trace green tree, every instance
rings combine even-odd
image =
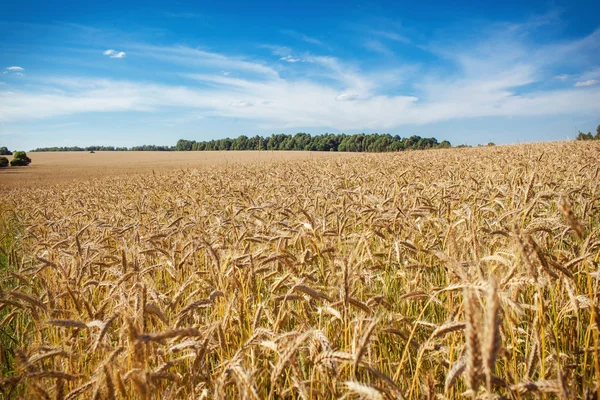
[[[232,150],[249,150],[248,145],[248,137],[244,135],[242,135],[233,141],[232,148],[231,146]]]
[[[5,157],[0,157],[0,168],[4,168],[9,166],[9,160]]]
[[[576,139],[577,140],[594,140],[594,137],[591,132],[589,132],[586,134],[580,131],[579,132]]]
[[[353,135],[327,133],[313,136],[307,133],[299,132],[294,135],[284,134],[273,134],[268,137],[255,136],[251,138],[242,135],[234,139],[227,138],[202,142],[190,141],[182,139],[178,141],[176,146],[164,150],[185,150],[202,151],[227,150],[277,150],[355,152],[381,152],[428,149],[433,148],[447,148],[452,147],[449,141],[438,142],[436,138],[422,138],[416,135],[409,138],[402,138],[398,135],[372,133],[374,134],[351,134]],[[150,150],[161,150],[161,148],[153,148]],[[130,150],[138,150],[137,147]]]
[[[595,137],[595,140],[600,140],[600,125],[598,125]]]
[[[9,148],[5,147],[0,147],[0,155],[4,156],[5,155],[12,155],[12,152],[7,149]],[[600,130],[600,125],[599,128]]]
[[[177,143],[175,149],[178,151],[191,151],[192,149],[193,144],[194,146],[195,141],[190,141],[182,139],[179,139]]]
[[[11,166],[26,166],[30,164],[31,163],[31,159],[26,155],[26,152],[22,151],[16,151],[13,156],[13,160],[10,163]]]

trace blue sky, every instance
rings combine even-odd
[[[173,144],[180,138],[199,140],[278,133],[373,132],[434,137],[457,144],[512,143],[573,138],[578,130],[595,132],[600,116],[600,1],[482,1],[454,2],[316,1],[196,1],[145,2],[25,1],[3,3],[0,22],[0,146],[25,150],[39,146]]]

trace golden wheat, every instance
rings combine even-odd
[[[526,398],[530,396],[597,399],[600,382],[599,300],[600,220],[599,143],[540,144],[384,154],[367,154],[168,171],[6,191],[0,203],[0,364],[2,368],[0,395],[9,398],[100,398],[104,399],[291,398]]]

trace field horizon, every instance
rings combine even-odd
[[[177,169],[185,169],[228,164],[239,165],[250,163],[259,163],[288,160],[335,157],[347,157],[348,153],[317,152],[299,151],[253,151],[210,151],[194,152],[130,151],[99,151],[94,153],[84,152],[31,152],[27,155],[32,159],[32,163],[25,167],[0,168],[0,189],[5,189],[23,187],[31,188],[38,187],[46,187],[57,184],[68,184],[82,180],[101,179],[113,176],[135,175]],[[13,156],[6,156],[10,161]]]
[[[400,154],[405,152],[338,152],[316,151],[276,150],[221,150],[219,151],[97,151],[93,153],[86,151],[69,151],[27,152],[32,161],[28,167],[0,168],[0,189],[46,187],[58,184],[67,184],[81,180],[102,179],[112,176],[135,175],[176,169],[199,168],[217,165],[257,163],[276,161],[288,161],[313,158],[346,157],[365,155],[396,153]],[[572,143],[572,140],[535,142],[493,145],[499,147],[533,146],[548,144]],[[487,147],[483,145],[464,147],[456,147],[450,148],[460,151]],[[406,151],[432,152],[450,150],[441,148],[439,149],[411,150]],[[13,156],[6,156],[10,161]]]

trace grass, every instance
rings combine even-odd
[[[597,398],[600,379],[598,336],[598,300],[600,241],[598,176],[597,143],[549,143],[529,145],[384,154],[218,166],[105,179],[52,188],[27,188],[8,192],[3,199],[3,219],[12,214],[21,230],[12,247],[17,260],[11,274],[3,269],[1,305],[3,313],[14,313],[15,361],[12,373],[6,370],[0,388],[26,397],[73,398],[364,398]]]

